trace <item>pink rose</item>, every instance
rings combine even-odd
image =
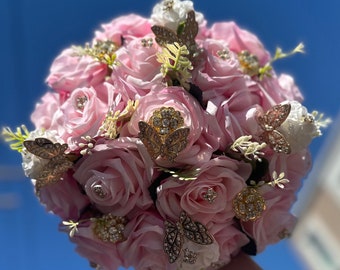
[[[207,100],[221,96],[229,97],[235,92],[246,87],[243,74],[239,69],[239,64],[234,52],[229,51],[227,43],[219,40],[207,39],[202,44],[206,52],[204,60],[198,67],[193,70],[192,79],[193,84],[198,85],[203,92],[203,100]],[[221,57],[218,54],[225,50],[226,55]]]
[[[155,161],[159,166],[166,167],[172,167],[179,164],[187,164],[196,165],[204,162],[210,159],[213,150],[210,145],[207,145],[203,138],[200,138],[202,130],[205,125],[205,120],[204,113],[202,108],[195,98],[182,88],[180,87],[167,87],[159,90],[155,89],[142,98],[141,98],[138,106],[130,121],[124,134],[128,136],[138,136],[139,131],[138,122],[143,121],[148,122],[155,110],[158,110],[162,107],[171,107],[180,112],[181,115],[184,119],[184,123],[183,127],[189,127],[190,129],[187,146],[184,150],[180,152],[174,163],[165,159],[159,158]]]
[[[125,89],[131,99],[135,99],[145,95],[149,92],[153,85],[161,83],[163,78],[160,72],[160,64],[156,59],[156,54],[160,48],[158,46],[149,35],[142,38],[137,38],[128,43],[128,44],[117,51],[117,60],[120,64],[115,67],[111,77],[119,89]],[[151,46],[147,45],[143,46],[143,41],[147,42],[151,39],[153,43]]]
[[[265,112],[273,106],[278,104],[286,100],[285,98],[287,98],[281,93],[285,93],[279,83],[278,79],[275,74],[272,74],[272,77],[266,76],[260,81],[255,81],[249,78],[247,81],[248,88],[255,94],[257,94],[260,99],[259,98],[258,104],[262,107]]]
[[[280,74],[278,81],[282,89],[281,93],[284,97],[285,100],[295,100],[300,102],[300,103],[304,100],[303,96],[298,87],[295,83],[294,80],[294,78],[287,74]]]
[[[211,146],[214,151],[219,150],[220,150],[224,151],[226,146],[229,143],[228,138],[225,137],[225,128],[224,126],[220,126],[215,116],[216,111],[217,107],[213,104],[214,108],[212,110],[205,115],[206,120],[206,124],[203,131],[201,136],[206,143]],[[207,111],[209,110],[208,108]]]
[[[255,35],[251,33],[246,30],[242,29],[234,22],[221,22],[213,24],[210,30],[210,34],[211,38],[215,39],[219,39],[225,41],[229,45],[229,49],[235,53],[239,53],[244,50],[246,50],[257,57],[261,66],[265,65],[269,61],[270,57],[269,53],[265,49],[263,45],[260,41]]]
[[[209,223],[209,231],[213,236],[215,240],[219,247],[219,253],[220,255],[218,261],[214,264],[224,265],[229,263],[232,258],[237,255],[241,248],[249,242],[248,237],[242,232],[239,230],[233,220],[229,222],[221,223]],[[215,267],[210,269],[216,269]]]
[[[155,210],[150,210],[143,212],[137,213],[127,224],[124,232],[127,238],[126,241],[119,243],[118,246],[119,252],[124,261],[122,265],[126,267],[132,266],[136,269],[141,270],[156,269],[173,270],[177,269],[176,264],[169,264],[167,256],[163,249],[164,229],[164,221]]]
[[[148,191],[148,188],[152,181],[153,171],[152,162],[145,150],[136,139],[122,137],[112,141],[108,141],[104,144],[99,144],[92,150],[93,154],[83,158],[80,163],[75,172],[74,177],[83,187],[90,200],[98,209],[104,213],[112,213],[118,216],[125,216],[135,208],[146,209],[152,205],[152,201]]]
[[[94,234],[93,229],[93,225],[87,221],[87,224],[81,224],[78,228],[78,232],[74,236],[70,238],[71,242],[76,243],[76,252],[87,259],[88,259],[90,264],[98,265],[103,269],[107,270],[116,269],[123,265],[123,256],[119,253],[118,248],[118,243],[114,244],[110,242],[105,242],[100,239]]]
[[[106,104],[104,104],[101,100],[97,98],[96,92],[94,88],[90,87],[91,88],[78,88],[73,91],[70,96],[60,107],[55,113],[52,122],[51,129],[57,130],[60,137],[69,144],[69,147],[73,150],[77,148],[77,140],[79,140],[81,136],[88,135],[93,137],[97,132],[108,109]]]
[[[41,103],[37,103],[35,107],[35,109],[31,115],[31,120],[37,129],[46,129],[46,130],[50,128],[52,120],[54,114],[59,108],[59,95],[56,93],[47,92],[41,99]]]
[[[230,98],[218,97],[209,101],[206,109],[210,116],[209,122],[206,128],[208,133],[206,141],[211,144],[219,142],[218,149],[223,151],[235,141],[239,137],[245,135],[250,135],[258,133],[258,124],[256,119],[257,105],[259,99],[257,95],[245,88],[235,92],[234,92]]]
[[[128,94],[121,89],[117,87],[114,83],[110,82],[105,82],[101,84],[100,84],[92,88],[95,90],[97,99],[101,101],[106,104],[107,108],[107,110],[112,109],[115,111],[117,110],[121,110],[122,111],[125,107],[129,99]]]
[[[269,109],[273,106],[288,100],[302,101],[303,97],[301,93],[295,84],[293,78],[288,75],[283,74],[278,77],[273,72],[270,77],[266,76],[260,81],[256,81],[249,79],[247,80],[247,84],[250,90],[255,93],[261,98],[258,104],[262,106],[265,111]]]
[[[250,175],[251,169],[249,165],[241,163],[223,156],[210,160],[210,161],[202,165],[200,173],[196,180],[188,181],[182,181],[176,180],[170,177],[161,185],[157,201],[157,207],[162,216],[174,219],[179,216],[182,210],[194,219],[206,225],[210,221],[221,223],[231,220],[234,216],[232,209],[232,201],[236,194],[242,190],[246,186],[245,182]],[[209,188],[217,197],[210,202],[205,197],[209,191]]]
[[[103,31],[95,31],[95,40],[101,40],[103,41],[110,40],[119,45],[124,45],[133,39],[143,37],[151,33],[151,26],[149,20],[138,15],[130,14],[131,15],[122,16],[114,19],[109,23],[102,25]]]
[[[292,215],[289,211],[293,203],[296,199],[295,194],[289,191],[274,189],[276,190],[271,189],[270,191],[264,193],[263,196],[265,200],[266,208],[262,213],[261,217],[255,221],[241,222],[243,228],[249,236],[255,240],[256,245],[257,249],[257,254],[263,251],[267,245],[276,243],[291,233],[296,223],[296,217]]]
[[[71,48],[66,49],[54,60],[50,69],[50,73],[46,80],[47,84],[57,92],[72,92],[75,88],[95,86],[100,83],[104,82],[106,76],[108,72],[107,65],[99,62],[90,56],[77,56],[75,50]]]
[[[285,185],[285,189],[281,192],[286,192],[288,193],[295,192],[301,187],[302,183],[302,179],[308,172],[311,168],[312,162],[310,153],[308,149],[289,155],[273,153],[273,156],[269,160],[269,173],[271,176],[274,170],[279,174],[284,171],[286,177],[290,182]]]
[[[157,54],[160,48],[153,40],[152,45],[148,45],[147,42],[153,38],[149,35],[142,38],[137,38],[133,40],[123,48],[120,49],[117,53],[117,58],[122,65],[118,65],[117,70],[124,66],[126,74],[126,81],[133,83],[142,88],[146,85],[150,84],[154,80],[156,75],[160,73],[160,64],[157,60],[156,54]],[[158,78],[157,82],[160,83],[160,78]],[[144,43],[145,41],[147,45],[143,45]]]
[[[42,204],[46,207],[46,210],[51,212],[61,217],[62,220],[78,220],[81,215],[81,213],[85,208],[90,203],[88,199],[82,192],[79,187],[77,183],[72,176],[72,172],[68,172],[63,175],[63,179],[51,185],[47,185],[40,190],[40,194],[39,199]]]
[[[169,264],[167,256],[163,250],[164,226],[164,220],[154,211],[149,211],[139,212],[132,216],[125,226],[123,233],[126,239],[125,241],[114,243],[104,242],[94,235],[91,224],[84,226],[79,226],[78,231],[70,240],[77,244],[77,252],[104,270],[118,269],[119,266],[128,267],[132,266],[136,269],[141,270],[156,269],[173,270],[177,269],[176,264]],[[155,255],[157,258],[155,261]]]

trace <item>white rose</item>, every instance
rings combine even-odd
[[[194,9],[192,1],[170,0],[164,0],[154,6],[151,17],[151,23],[155,25],[159,25],[167,27],[176,32],[178,27],[179,23],[185,21],[188,12]],[[196,19],[197,23],[200,25],[204,20],[203,14],[195,11]]]
[[[34,179],[38,177],[41,172],[42,168],[47,164],[48,160],[44,160],[31,153],[25,148],[23,148],[22,155],[22,165],[25,175],[30,178]],[[30,132],[30,134],[27,140],[35,140],[35,138],[40,138],[42,137],[47,139],[53,142],[54,143],[58,142],[62,144],[64,142],[58,138],[57,133],[56,131],[44,131],[41,129],[37,129],[37,130]]]
[[[219,250],[219,245],[215,241],[209,245],[203,245],[197,244],[188,240],[184,242],[182,249],[181,255],[176,262],[178,266],[178,269],[193,270],[202,269],[206,269],[214,263],[218,261],[220,253]],[[192,263],[189,262],[192,255],[196,257]]]
[[[307,109],[297,101],[290,101],[291,109],[289,114],[285,121],[277,129],[285,138],[289,144],[291,149],[291,153],[295,153],[301,150],[306,149],[311,142],[313,138],[317,137],[321,135],[320,127],[312,114],[308,113]]]

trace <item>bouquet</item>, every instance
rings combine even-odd
[[[316,112],[309,113],[301,103],[303,98],[292,77],[286,74],[276,74],[272,64],[278,60],[303,51],[303,43],[287,53],[277,47],[273,57],[255,35],[241,28],[234,22],[220,22],[208,26],[202,13],[195,11],[191,1],[164,0],[154,6],[150,19],[133,14],[115,18],[96,32],[92,41],[82,46],[73,46],[64,50],[53,62],[47,80],[49,89],[37,105],[31,117],[36,129],[30,131],[23,125],[14,132],[9,128],[3,128],[3,135],[13,149],[21,153],[23,170],[32,181],[36,196],[48,211],[61,217],[60,229],[68,233],[79,254],[87,258],[95,269],[116,269],[120,266],[142,269],[214,269],[228,264],[240,251],[253,256],[264,250],[266,246],[289,236],[297,220],[290,212],[302,179],[312,166],[308,146],[313,138],[321,135],[321,130],[329,121]]]

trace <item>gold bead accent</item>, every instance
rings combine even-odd
[[[99,60],[101,60],[105,58],[106,56],[110,56],[114,55],[118,48],[117,44],[113,42],[110,40],[103,41],[97,40],[93,47],[93,52]]]
[[[103,41],[99,40],[98,40],[93,44],[92,48],[89,43],[86,43],[84,48],[79,46],[80,47],[74,46],[73,48],[76,56],[83,56],[87,55],[92,57],[96,60],[102,63],[104,63],[110,67],[115,64],[116,54],[115,52],[118,50],[119,46],[115,43],[110,40]]]
[[[241,68],[244,73],[250,76],[258,75],[260,67],[259,62],[257,57],[246,50],[242,51],[238,54],[238,59],[240,63]]]
[[[266,208],[264,199],[260,193],[258,192],[256,188],[249,187],[245,187],[241,192],[239,192],[233,200],[232,205],[233,203],[233,209],[237,218],[245,222],[246,221],[254,221],[260,217],[262,213]]]
[[[230,58],[230,51],[227,49],[224,49],[217,51],[217,56],[223,60],[226,60]]]
[[[105,215],[100,218],[96,218],[94,221],[94,225],[93,230],[94,234],[100,239],[105,242],[118,243],[116,242],[124,241],[125,239],[123,232],[127,223],[127,219],[125,217],[115,216],[110,213],[106,215]]]

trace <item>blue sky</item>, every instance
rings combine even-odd
[[[0,26],[2,38],[0,45],[3,63],[0,68],[0,84],[3,103],[0,109],[0,126],[9,125],[13,127],[24,123],[30,127],[29,116],[33,109],[35,103],[47,88],[44,82],[52,61],[62,49],[72,44],[81,45],[92,38],[94,30],[104,23],[119,15],[133,12],[149,17],[153,4],[157,1],[71,0],[48,1],[44,0],[0,0]],[[273,52],[278,45],[287,50],[304,41],[307,53],[275,63],[275,69],[279,72],[286,72],[294,75],[296,82],[305,95],[305,105],[309,108],[325,112],[328,116],[335,118],[338,113],[340,97],[338,82],[340,57],[340,19],[338,15],[340,8],[340,2],[336,0],[323,1],[295,0],[276,1],[268,0],[257,1],[249,0],[227,1],[223,0],[195,1],[196,10],[203,12],[209,24],[224,20],[234,20],[241,26],[257,34],[269,51]],[[7,146],[1,143],[0,150],[0,269],[30,270],[89,269],[87,261],[80,257],[73,251],[74,246],[70,244],[66,235],[57,231],[59,219],[46,213],[35,198],[29,180],[23,178],[20,169],[20,156],[16,153],[9,151]],[[287,269],[304,270],[289,243],[285,241],[270,248],[255,258],[264,269]],[[330,132],[326,131],[324,137],[316,139],[311,146],[312,154],[316,156]],[[14,206],[4,195],[14,194]]]

